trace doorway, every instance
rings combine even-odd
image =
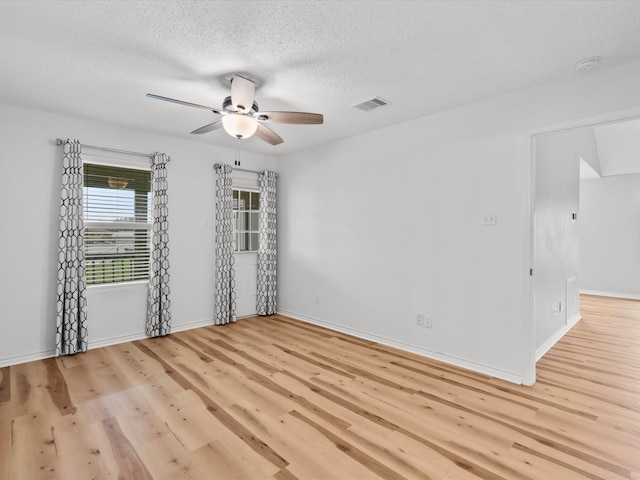
[[[527,236],[527,248],[532,269],[527,279],[528,291],[529,327],[525,333],[528,343],[524,358],[523,381],[524,385],[533,385],[535,381],[535,363],[550,348],[579,320],[568,310],[579,293],[580,281],[578,236],[579,224],[580,159],[598,154],[593,137],[593,129],[600,127],[638,120],[640,116],[640,106],[632,109],[608,113],[570,121],[533,130],[529,132],[529,230]],[[574,280],[575,292],[569,291]]]

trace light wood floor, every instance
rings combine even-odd
[[[184,478],[207,479],[427,479],[640,479],[640,302],[583,296],[580,303],[584,319],[538,363],[538,384],[532,388],[522,387],[279,316],[242,320],[226,327],[210,327],[93,350],[76,356],[33,362],[0,369],[0,479],[171,479]]]

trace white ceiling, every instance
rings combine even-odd
[[[254,138],[244,140],[243,149],[266,154],[284,154],[558,78],[580,75],[573,67],[577,60],[594,55],[603,56],[602,69],[640,58],[640,1],[359,1],[131,1],[0,1],[0,102],[36,108],[224,146],[233,147],[235,140],[221,131],[199,136],[187,133],[216,119],[210,112],[145,98],[147,92],[217,107],[229,93],[228,77],[237,72],[258,80],[257,101],[261,110],[291,110],[324,113],[324,126],[273,125],[286,142],[274,147]],[[364,113],[351,106],[377,95],[392,103],[377,111]]]

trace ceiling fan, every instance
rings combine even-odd
[[[208,110],[223,117],[221,119],[192,131],[191,134],[203,134],[222,128],[232,136],[241,139],[248,138],[254,134],[262,140],[272,145],[277,145],[283,142],[283,138],[262,123],[303,124],[323,124],[323,114],[282,111],[260,112],[255,101],[255,82],[239,75],[234,75],[231,80],[231,95],[225,98],[221,109],[214,108],[174,99],[149,93],[145,94],[147,97],[193,107]]]

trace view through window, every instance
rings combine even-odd
[[[259,205],[260,199],[259,192],[239,189],[233,189],[233,205],[235,224],[235,252],[253,252],[258,250],[259,229],[258,225],[259,213]]]
[[[84,168],[83,212],[85,231],[85,247],[86,275],[88,285],[135,281],[148,279],[151,219],[151,194],[150,171],[85,163]]]

